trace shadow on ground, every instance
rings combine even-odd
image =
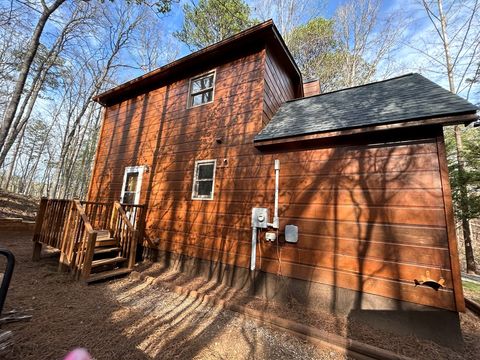
[[[289,334],[277,331],[257,324],[251,320],[232,312],[213,307],[199,300],[176,294],[160,284],[153,286],[142,280],[134,280],[130,277],[88,286],[73,281],[67,273],[57,273],[57,254],[48,250],[43,252],[41,261],[35,263],[31,261],[31,235],[18,233],[1,233],[0,246],[9,248],[16,254],[17,264],[7,298],[5,310],[15,309],[33,314],[31,322],[20,322],[3,325],[1,330],[13,330],[15,345],[5,359],[61,359],[71,348],[86,347],[96,359],[217,359],[221,358],[236,359],[271,358],[280,359],[303,358],[322,358],[339,359],[344,358],[341,354],[307,344]]]

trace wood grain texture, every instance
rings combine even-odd
[[[251,248],[251,207],[266,207],[273,212],[274,174],[274,159],[280,159],[280,227],[278,247],[264,241],[264,231],[259,234],[257,261],[263,271],[355,290],[383,296],[453,310],[458,309],[457,277],[453,263],[449,223],[453,218],[446,202],[445,171],[436,133],[426,131],[422,134],[403,132],[393,136],[377,133],[345,143],[333,141],[309,148],[280,148],[274,151],[261,150],[253,145],[253,139],[282,103],[298,95],[294,83],[267,49],[217,67],[215,102],[187,110],[188,78],[174,82],[106,109],[90,193],[90,200],[104,201],[119,200],[124,167],[145,164],[148,168],[142,183],[141,202],[146,205],[145,235],[150,243],[163,250],[248,268]],[[208,159],[217,159],[213,201],[191,200],[194,162]],[[426,271],[446,279],[446,289],[438,292],[428,288],[414,287],[413,280],[425,276]],[[299,226],[299,243],[286,245],[282,231],[287,223]]]
[[[279,62],[271,51],[266,47],[264,55],[264,78],[263,111],[263,124],[266,125],[277,111],[281,104],[288,100],[291,100],[297,97],[296,85],[292,80],[285,69]]]
[[[453,287],[455,298],[455,302],[456,310],[460,312],[465,312],[465,300],[463,294],[463,289],[462,285],[456,234],[453,210],[452,196],[448,174],[448,167],[446,155],[446,152],[443,135],[439,130],[439,136],[437,136],[437,143],[439,158],[442,183],[442,187],[445,205],[445,212],[450,262],[453,281]]]
[[[303,86],[304,96],[306,97],[313,96],[321,94],[321,90],[320,81],[318,80],[315,80],[304,83],[303,82]]]

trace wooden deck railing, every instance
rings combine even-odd
[[[35,243],[33,259],[39,260],[42,243],[60,250],[60,266],[70,268],[74,277],[87,280],[90,275],[99,230],[107,230],[121,249],[120,256],[127,258],[127,268],[133,268],[135,262],[137,245],[143,233],[143,223],[144,205],[128,205],[117,202],[109,203],[81,201],[77,200],[49,199],[41,199],[33,241]]]
[[[34,241],[59,249],[62,247],[62,236],[66,222],[66,217],[71,207],[71,200],[51,199],[42,199],[40,205],[39,211],[37,215],[36,226],[34,236]]]
[[[81,203],[85,210],[86,214],[90,220],[92,227],[97,230],[104,229],[108,229],[109,222],[110,220],[113,207],[112,203],[103,202],[99,202],[81,201]]]
[[[121,249],[121,256],[128,259],[128,267],[133,267],[135,263],[137,242],[139,241],[139,230],[136,229],[134,225],[136,221],[136,217],[138,208],[130,209],[126,211],[119,202],[114,202],[110,227],[113,231],[113,236],[118,242]]]
[[[70,267],[74,276],[86,280],[90,274],[91,266],[98,232],[94,230],[86,214],[84,208],[78,199],[71,202],[71,208],[67,218],[60,249],[61,253],[60,263]]]

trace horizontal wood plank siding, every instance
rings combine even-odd
[[[311,149],[281,150],[273,153],[257,150],[252,140],[282,103],[296,96],[293,82],[266,49],[265,50],[217,67],[215,102],[187,110],[188,79],[176,82],[106,109],[90,193],[90,200],[102,201],[117,200],[120,196],[124,170],[126,166],[144,165],[148,167],[143,179],[141,201],[147,205],[146,235],[159,249],[248,268],[251,248],[251,207],[266,207],[273,212],[274,174],[274,159],[280,159],[280,246],[263,241],[265,233],[261,232],[256,265],[263,271],[447,309],[455,310],[451,264],[445,210],[445,200],[436,134],[417,135],[392,141],[373,133],[369,139],[342,145],[334,143]],[[217,159],[214,197],[212,201],[190,200],[195,160]],[[447,289],[436,292],[428,288],[414,287],[413,280],[423,277],[428,270],[434,278],[445,277]],[[297,244],[285,244],[282,231],[287,223],[299,226],[299,240]]]

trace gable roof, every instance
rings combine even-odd
[[[150,72],[102,93],[94,97],[93,100],[105,105],[113,104],[134,96],[140,93],[144,93],[161,86],[173,78],[187,78],[194,75],[192,71],[198,73],[202,67],[212,68],[224,59],[228,59],[234,56],[239,56],[247,53],[259,47],[268,45],[276,50],[280,61],[284,63],[289,73],[301,83],[302,76],[300,71],[279,32],[271,19],[247,29],[221,41],[179,59]]]
[[[475,113],[479,108],[464,99],[450,92],[419,74],[414,73],[378,82],[286,102],[280,108],[263,130],[255,136],[255,141],[261,141],[303,135],[396,123],[429,118]]]

